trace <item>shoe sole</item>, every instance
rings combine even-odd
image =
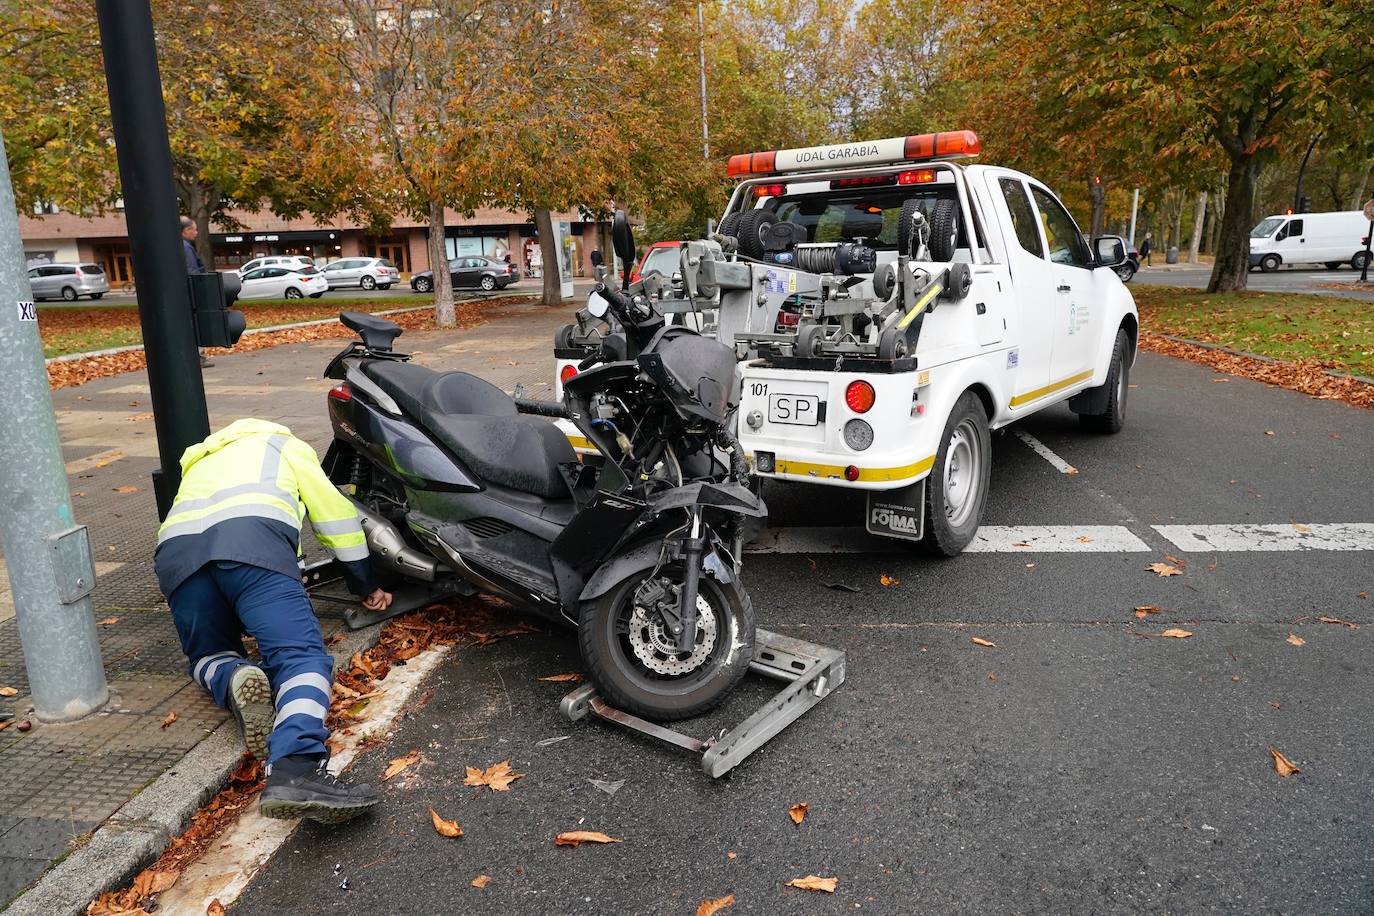
[[[242,728],[246,747],[256,759],[263,761],[268,759],[268,743],[272,731],[275,714],[270,684],[264,672],[254,667],[244,667],[250,674],[243,676],[236,675],[230,686],[230,697],[234,705],[236,715]]]
[[[359,816],[377,804],[379,800],[362,803],[337,804],[321,801],[299,801],[263,798],[260,802],[259,811],[262,816],[273,819],[292,819],[303,818],[326,824],[336,824],[345,822]]]

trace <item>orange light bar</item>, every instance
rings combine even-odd
[[[735,155],[730,157],[727,170],[729,177],[739,177],[752,174],[765,174],[773,172],[776,150],[756,153]]]
[[[894,164],[903,162],[978,155],[982,147],[974,131],[962,130],[811,147],[733,155],[728,159],[727,174],[733,178],[839,168]]]
[[[925,159],[952,156],[975,156],[981,151],[981,144],[975,132],[968,130],[910,136],[906,138],[905,151],[907,159]]]

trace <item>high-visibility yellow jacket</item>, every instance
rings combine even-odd
[[[176,587],[208,562],[233,560],[299,577],[300,531],[303,519],[308,516],[317,539],[341,561],[351,590],[366,595],[375,587],[369,566],[365,536],[354,507],[326,476],[313,449],[282,425],[253,418],[241,419],[187,449],[181,459],[182,482],[167,517],[159,529],[155,564],[162,591],[169,596]]]

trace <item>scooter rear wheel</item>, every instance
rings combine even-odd
[[[610,705],[647,719],[662,721],[694,717],[717,705],[747,672],[753,657],[755,626],[752,604],[738,582],[721,583],[704,573],[700,578],[698,603],[698,651],[684,657],[663,650],[672,640],[655,616],[636,612],[634,594],[647,577],[647,569],[627,577],[598,598],[583,604],[578,630],[582,656],[590,676],[599,693]],[[668,567],[658,573],[680,583],[682,570]]]

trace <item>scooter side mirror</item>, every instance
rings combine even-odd
[[[593,267],[601,267],[604,263],[604,257],[599,249],[594,249],[590,255],[590,261]]]
[[[595,318],[599,319],[604,318],[609,311],[610,305],[608,301],[598,293],[594,291],[590,294],[585,307],[587,312]]]

